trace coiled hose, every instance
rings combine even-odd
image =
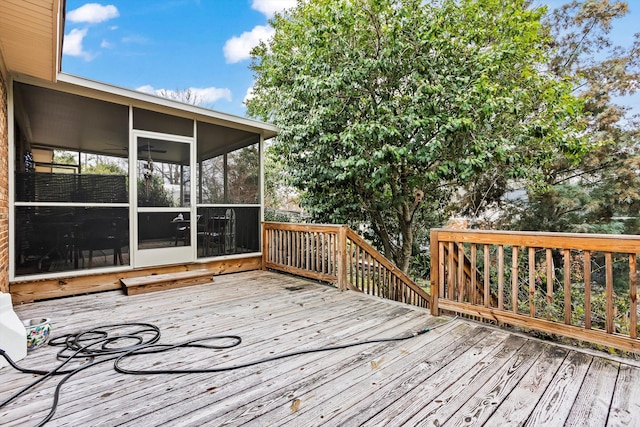
[[[408,340],[450,323],[458,317],[454,317],[446,322],[414,332],[405,336],[373,339],[338,345],[293,351],[232,366],[200,369],[129,369],[122,366],[125,359],[139,355],[163,353],[180,348],[197,348],[213,350],[227,349],[240,345],[242,341],[241,337],[234,335],[223,335],[194,339],[176,344],[159,344],[160,330],[157,326],[147,323],[118,323],[100,326],[78,333],[65,335],[51,339],[48,345],[63,347],[56,355],[62,362],[52,370],[47,371],[23,368],[18,365],[0,348],[0,353],[13,368],[23,373],[40,375],[42,376],[0,403],[1,409],[37,385],[54,376],[64,376],[55,388],[49,413],[36,425],[41,426],[50,421],[57,409],[61,388],[71,377],[89,368],[112,360],[114,370],[122,374],[139,375],[201,373],[214,373],[225,372],[304,354],[338,350],[368,344]],[[63,369],[72,362],[82,358],[86,362],[75,368]]]

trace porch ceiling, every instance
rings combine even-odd
[[[51,81],[55,81],[59,66],[62,47],[60,33],[62,29],[64,0],[0,0],[0,55],[7,70],[12,74],[21,74],[28,75]]]
[[[124,103],[133,99],[119,99],[114,96],[112,101],[52,89],[18,82],[15,86],[14,95],[16,110],[16,118],[25,137],[33,146],[56,147],[66,147],[71,150],[126,157],[129,144],[129,106]],[[260,129],[237,129],[230,120],[228,125],[213,123],[206,116],[196,117],[187,113],[189,119],[198,118],[198,142],[206,141],[206,144],[198,144],[198,158],[208,158],[258,142]],[[167,112],[159,118],[152,113],[145,114],[143,121],[152,121],[162,128],[157,130],[169,134],[184,135],[184,119],[171,115]],[[152,109],[154,105],[140,103],[139,110]],[[163,154],[156,154],[156,160],[162,161]],[[168,158],[173,158],[167,153]]]

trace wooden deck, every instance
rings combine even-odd
[[[402,342],[372,344],[328,352],[308,354],[223,373],[132,376],[117,373],[106,364],[92,367],[63,385],[59,407],[49,425],[87,426],[226,425],[354,426],[359,425],[487,425],[601,426],[640,425],[640,368],[633,361],[625,362],[558,346],[467,321],[457,320],[425,334]],[[149,322],[161,327],[161,343],[175,343],[210,334],[233,334],[242,336],[242,345],[226,350],[187,349],[174,354],[146,355],[144,365],[158,369],[162,367],[201,368],[237,364],[290,351],[376,338],[398,336],[446,321],[429,316],[428,310],[379,299],[352,291],[340,292],[332,287],[281,274],[257,271],[215,277],[215,283],[132,296],[116,291],[27,304],[15,308],[20,318],[51,317],[54,337],[116,322]],[[38,386],[34,391],[0,410],[0,426],[34,426],[47,414],[58,376]],[[7,367],[0,369],[0,402],[34,379],[32,375],[19,374]],[[54,366],[57,348],[46,346],[31,353],[19,364],[42,369]]]

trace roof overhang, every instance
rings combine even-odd
[[[66,0],[0,0],[0,72],[7,73],[16,81],[125,105],[131,105],[176,116],[187,117],[225,127],[238,129],[260,135],[265,139],[276,136],[279,130],[273,125],[179,102],[66,74],[61,72],[61,62]],[[68,106],[70,112],[74,106]]]
[[[35,77],[55,83],[59,71],[61,62],[65,0],[0,0],[0,61],[5,71],[12,75],[26,75]]]
[[[165,114],[163,133],[184,135],[184,121],[169,120],[170,117],[186,119],[207,125],[198,130],[198,138],[206,138],[210,143],[202,146],[216,152],[206,153],[212,156],[219,152],[226,152],[256,143],[260,137],[265,140],[277,136],[278,128],[270,124],[144,93],[98,82],[59,72],[56,83],[25,76],[14,77],[14,98],[16,121],[21,124],[21,129],[29,143],[41,146],[63,146],[88,152],[99,153],[104,145],[116,146],[124,144],[128,147],[127,107]]]

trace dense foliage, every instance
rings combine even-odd
[[[307,0],[271,21],[276,33],[270,41],[254,48],[255,96],[248,104],[249,114],[274,122],[282,130],[272,148],[286,166],[292,183],[301,193],[300,203],[317,221],[369,224],[386,255],[407,271],[418,223],[423,226],[439,220],[446,206],[467,196],[457,190],[499,175],[502,180],[525,178],[532,183],[540,182],[546,168],[560,152],[571,164],[585,152],[574,126],[582,105],[571,93],[573,82],[547,72],[543,64],[549,63],[550,42],[541,23],[544,9],[529,9],[527,0],[446,0],[427,2],[420,0]]]
[[[549,72],[558,76],[567,74],[575,77],[574,93],[584,102],[584,112],[581,119],[584,124],[584,133],[591,148],[579,163],[569,163],[560,155],[547,166],[544,179],[546,185],[528,193],[528,197],[503,207],[502,227],[511,229],[640,234],[640,225],[636,217],[640,206],[640,156],[638,152],[638,118],[629,116],[629,110],[617,104],[621,97],[635,93],[640,86],[640,39],[637,33],[628,47],[614,44],[610,34],[616,20],[628,14],[628,4],[623,1],[595,0],[577,1],[573,0],[547,16],[545,23],[554,40],[551,59],[548,65]]]

